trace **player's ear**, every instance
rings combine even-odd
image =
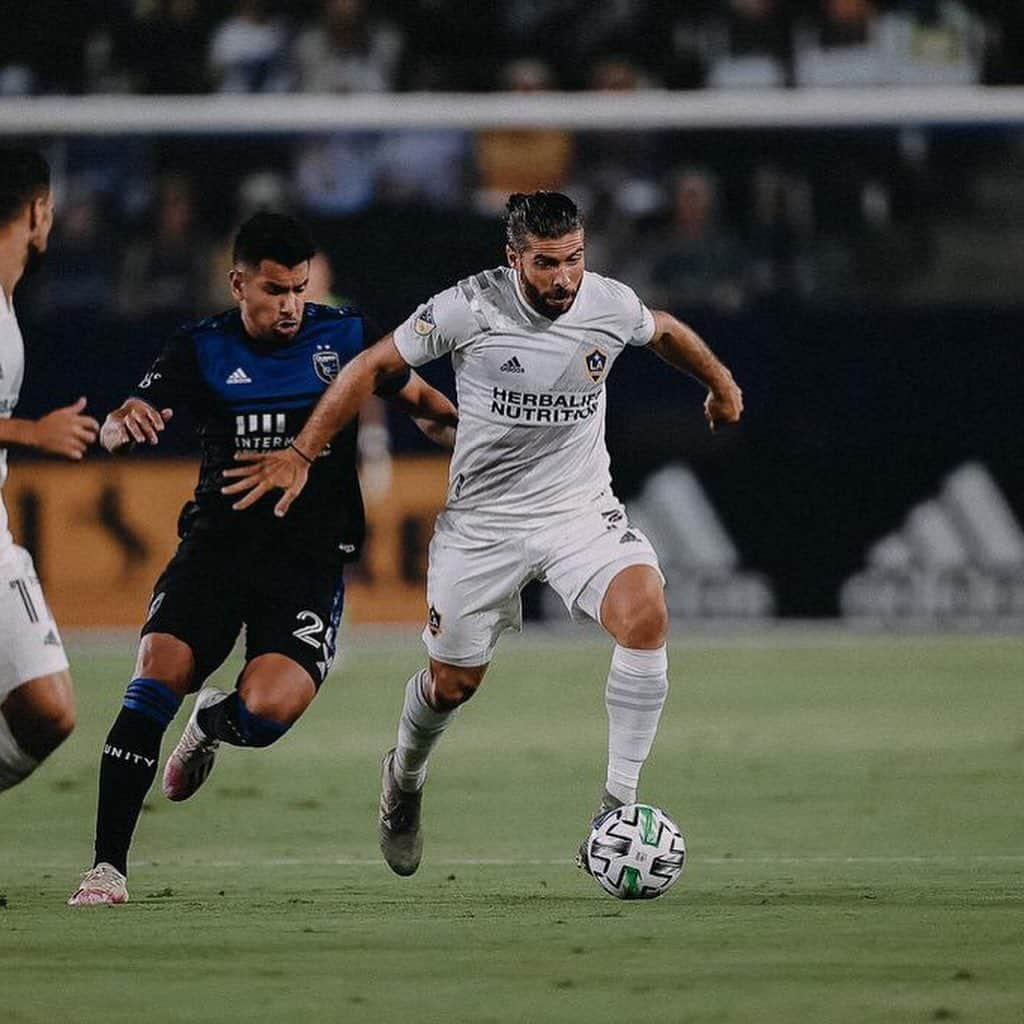
[[[237,301],[241,301],[243,297],[243,287],[245,279],[244,271],[238,267],[234,267],[229,272],[229,281],[233,298]]]
[[[507,259],[510,266],[514,268],[518,268],[519,253],[510,245],[506,245],[506,251]]]

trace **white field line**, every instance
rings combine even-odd
[[[948,865],[998,863],[1024,863],[1024,853],[997,855],[953,855],[845,856],[808,856],[703,857],[690,852],[687,863],[718,865],[751,864],[772,866],[829,864],[842,865],[881,865],[914,864]],[[381,858],[354,858],[340,857],[315,859],[295,858],[266,858],[189,862],[195,866],[222,868],[268,867],[310,867],[319,866],[370,867],[384,864]],[[493,858],[456,858],[430,861],[428,866],[443,867],[475,867],[566,866],[573,863],[571,859]],[[174,861],[164,860],[156,864],[146,861],[135,862],[134,867],[175,866]]]

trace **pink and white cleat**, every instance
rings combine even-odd
[[[126,876],[110,864],[105,862],[100,862],[82,876],[81,884],[68,900],[66,905],[73,906],[100,905],[113,905],[127,903],[129,899],[126,883]]]
[[[182,801],[192,796],[205,781],[211,772],[220,740],[205,735],[197,720],[198,712],[228,697],[228,693],[212,687],[206,687],[197,694],[193,710],[180,739],[167,760],[162,780],[162,791],[167,798],[173,801]]]

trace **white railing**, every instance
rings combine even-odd
[[[556,127],[580,129],[759,129],[820,127],[1011,124],[1024,125],[1024,88],[965,87],[961,88],[906,88],[675,92],[659,91],[625,94],[566,93],[524,96],[519,94],[425,94],[142,97],[115,96],[45,97],[0,100],[0,135],[113,134],[274,134],[316,131],[515,127]]]

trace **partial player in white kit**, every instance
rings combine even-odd
[[[626,345],[646,346],[675,368],[692,374],[709,389],[704,409],[710,426],[739,420],[742,396],[731,375],[693,331],[667,313],[650,311],[628,286],[584,269],[584,232],[573,200],[558,193],[513,194],[507,205],[507,267],[484,271],[435,296],[388,336],[347,365],[317,406],[295,443],[299,451],[239,457],[252,464],[224,473],[240,479],[226,493],[250,492],[234,506],[243,509],[274,488],[285,489],[277,510],[282,516],[304,486],[308,463],[352,416],[382,376],[451,354],[458,393],[459,420],[447,499],[430,546],[425,639],[430,665],[409,679],[395,747],[384,755],[379,827],[382,852],[396,874],[412,875],[421,859],[420,806],[429,753],[457,710],[479,687],[501,632],[521,628],[521,589],[532,580],[544,580],[558,593],[572,616],[595,619],[616,641],[604,695],[609,722],[608,772],[598,815],[635,800],[640,771],[650,751],[668,688],[666,644],[668,618],[657,555],[612,492],[604,434],[606,377]]]
[[[61,639],[46,602],[29,552],[15,544],[8,528],[6,509],[0,494],[0,792],[22,781],[71,734],[75,720],[72,684]],[[0,149],[0,487],[7,477],[7,446],[20,445],[79,460],[98,433],[98,423],[83,413],[85,398],[34,421],[13,417],[24,373],[24,346],[13,304],[14,289],[27,270],[37,263],[45,251],[54,216],[48,164],[36,151],[19,147]]]

